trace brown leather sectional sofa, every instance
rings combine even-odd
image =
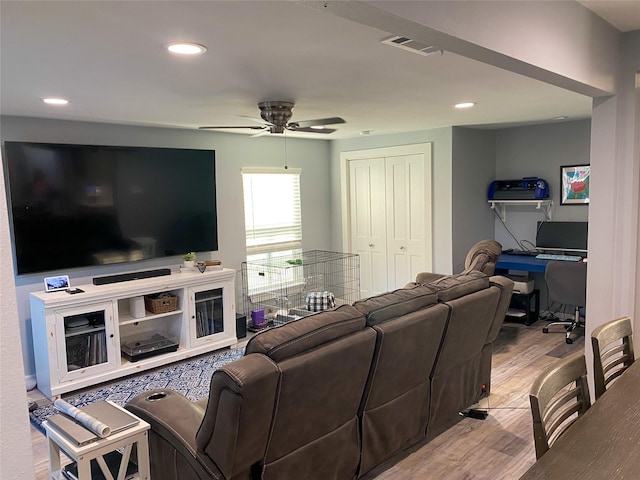
[[[208,400],[192,402],[176,392],[159,390],[140,394],[126,407],[152,425],[149,437],[152,480],[230,479],[355,479],[409,446],[439,434],[460,419],[459,412],[489,394],[492,348],[509,304],[513,283],[505,278],[472,271],[465,274],[443,277],[426,286],[418,284],[316,314],[261,333],[250,339],[244,356],[213,373]]]

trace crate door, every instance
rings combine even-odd
[[[58,344],[58,372],[60,382],[69,381],[114,369],[118,366],[120,356],[116,344],[113,325],[113,306],[111,302],[67,309],[57,310],[55,314],[56,333]]]

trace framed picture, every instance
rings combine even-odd
[[[66,274],[53,277],[47,277],[44,279],[45,287],[45,292],[51,292],[68,289],[70,286],[69,278]]]
[[[561,166],[561,205],[574,204],[589,204],[590,165],[575,165],[573,166]]]

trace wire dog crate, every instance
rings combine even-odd
[[[357,254],[312,250],[303,253],[299,256],[281,255],[262,260],[246,262],[242,263],[242,284],[243,297],[242,307],[245,314],[257,309],[263,309],[269,324],[279,325],[313,313],[309,308],[308,299],[315,295],[330,296],[335,305],[351,304],[360,298],[360,260]]]

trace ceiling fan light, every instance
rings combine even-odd
[[[182,42],[180,43],[176,43],[168,44],[166,47],[169,52],[182,55],[198,55],[203,53],[207,51],[207,48],[204,46],[199,44],[187,42]]]

